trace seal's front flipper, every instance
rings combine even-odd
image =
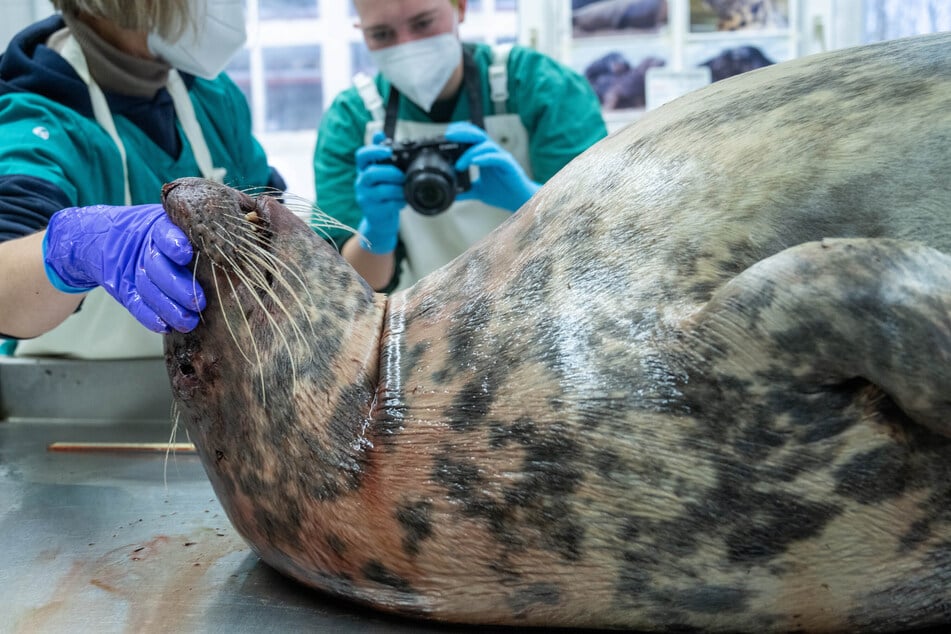
[[[806,394],[863,379],[879,387],[914,421],[942,435],[951,437],[951,256],[917,243],[880,239],[836,239],[797,245],[755,264],[720,289],[686,327],[687,367],[704,368],[708,377],[728,377],[748,391],[758,391],[771,399],[783,398],[783,389]]]

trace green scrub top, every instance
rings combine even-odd
[[[543,184],[572,159],[607,134],[598,99],[587,80],[577,72],[532,49],[514,46],[508,57],[508,91],[507,112],[518,114],[529,136],[529,155],[534,179]],[[323,117],[319,128],[314,158],[314,172],[318,207],[320,211],[353,228],[359,225],[362,213],[356,202],[354,186],[356,175],[355,151],[363,145],[366,125],[372,118],[356,88],[352,87],[339,94]],[[488,84],[488,68],[492,61],[492,46],[466,43],[472,53],[481,74],[483,110],[487,116],[493,113]],[[432,122],[427,113],[407,99],[401,99],[398,115],[400,120]],[[459,98],[451,117],[451,121],[469,121],[470,115],[468,99]],[[339,247],[353,234],[345,230],[322,228],[321,234],[329,237]],[[389,82],[378,73],[374,80],[385,102],[389,93]]]
[[[99,204],[124,205],[123,167],[119,151],[109,134],[94,120],[44,97],[25,92],[0,95],[0,175],[28,175],[48,181],[65,192],[76,207]],[[267,185],[271,171],[264,151],[252,136],[250,112],[243,94],[225,74],[213,80],[196,78],[189,91],[198,122],[201,127],[215,166],[226,168],[225,183],[237,188]],[[182,150],[179,157],[171,157],[125,117],[114,114],[115,126],[126,148],[132,204],[159,203],[163,184],[181,177],[200,175],[200,171],[181,126],[177,124]]]

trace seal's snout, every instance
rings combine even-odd
[[[271,213],[268,207],[268,197],[252,197],[243,192],[210,180],[199,178],[181,178],[164,185],[162,191],[163,203],[171,219],[184,230],[196,251],[209,257],[213,262],[229,270],[234,268],[235,264],[244,260],[242,256],[249,246],[265,247],[271,236],[269,229]]]
[[[179,186],[180,182],[178,181],[172,181],[174,182],[167,183],[163,185],[161,194],[163,202],[167,197],[172,190]]]

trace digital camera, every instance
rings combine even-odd
[[[436,215],[446,210],[455,200],[456,195],[469,189],[471,184],[468,172],[459,172],[455,170],[454,165],[458,158],[473,144],[448,141],[443,136],[432,138],[398,142],[386,141],[392,148],[392,159],[383,162],[395,164],[405,175],[404,193],[407,203],[418,212],[425,215]]]

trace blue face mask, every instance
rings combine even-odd
[[[462,61],[462,51],[461,42],[454,33],[446,33],[381,49],[370,51],[371,57],[379,70],[398,90],[402,94],[428,112],[453,73]]]
[[[153,54],[163,59],[176,69],[208,79],[213,79],[223,70],[232,57],[244,44],[246,37],[243,0],[193,0],[189,5],[190,16],[188,23],[180,37],[173,41],[167,41],[155,32],[148,35],[148,45]]]

